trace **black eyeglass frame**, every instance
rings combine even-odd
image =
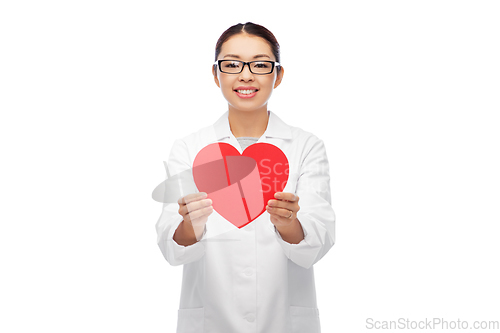
[[[223,60],[217,60],[213,65],[217,65],[221,73],[230,74],[240,74],[243,70],[246,64],[248,67],[251,73],[257,75],[265,75],[272,74],[274,70],[275,66],[277,68],[281,66],[279,62],[271,61],[260,60],[256,61],[245,62],[237,60],[229,60],[227,59]],[[240,71],[241,72],[233,73],[223,71],[221,67],[221,63],[225,61],[238,62],[243,64]],[[256,73],[252,71],[250,64],[253,63],[257,63],[255,62],[260,62],[271,63],[272,67],[270,72],[268,73]]]

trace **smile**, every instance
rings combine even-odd
[[[256,94],[258,90],[259,89],[236,89],[234,91],[238,97],[243,98],[253,98]]]
[[[236,90],[239,94],[243,94],[246,95],[251,94],[257,91],[258,90]]]

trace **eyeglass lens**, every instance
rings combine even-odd
[[[244,63],[239,61],[225,60],[220,63],[220,71],[227,73],[241,73]],[[251,72],[259,74],[268,74],[272,72],[273,68],[273,63],[264,61],[258,61],[256,62],[252,62],[248,65],[250,65]]]

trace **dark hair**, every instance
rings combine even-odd
[[[232,26],[222,33],[216,44],[215,53],[215,60],[216,62],[220,53],[223,43],[233,36],[238,34],[245,33],[259,37],[265,39],[269,44],[277,62],[280,62],[280,47],[278,42],[275,36],[266,28],[260,25],[250,22],[244,24],[240,23]],[[278,74],[280,71],[282,66],[277,66]]]

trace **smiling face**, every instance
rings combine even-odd
[[[223,94],[229,105],[229,110],[246,112],[267,110],[267,104],[272,92],[281,82],[284,70],[282,69],[278,75],[276,67],[271,74],[260,75],[251,73],[247,65],[245,65],[243,71],[238,74],[231,74],[221,73],[217,68],[214,74],[215,83],[220,87]],[[276,61],[269,43],[263,38],[244,33],[233,36],[223,43],[217,60],[237,60],[246,62],[258,60]]]

